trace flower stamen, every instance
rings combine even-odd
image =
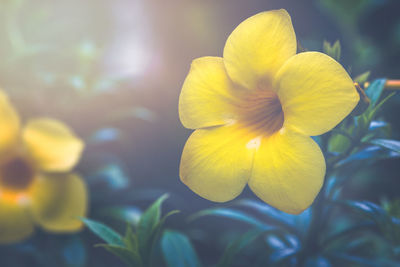
[[[274,91],[270,90],[257,90],[245,96],[238,106],[240,110],[239,113],[243,115],[240,120],[243,124],[259,134],[268,136],[278,131],[282,128],[284,120],[284,115],[281,103],[277,95]]]

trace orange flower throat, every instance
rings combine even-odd
[[[240,119],[241,123],[252,130],[263,135],[270,135],[278,131],[282,128],[284,121],[284,115],[281,103],[277,95],[274,91],[270,90],[257,90],[244,96],[241,102],[238,106],[242,115]]]

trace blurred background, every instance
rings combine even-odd
[[[101,220],[124,229],[126,219],[135,220],[142,209],[165,191],[171,194],[165,207],[183,210],[182,214],[175,217],[169,223],[172,228],[190,228],[193,236],[199,235],[194,225],[187,222],[186,217],[196,211],[214,204],[197,196],[180,182],[178,175],[180,155],[184,144],[191,131],[183,128],[178,119],[178,99],[181,87],[193,59],[203,56],[221,56],[226,38],[239,23],[250,16],[265,10],[285,8],[291,16],[299,43],[307,49],[321,51],[323,41],[340,41],[342,45],[342,63],[353,77],[370,70],[372,78],[400,78],[400,0],[246,0],[172,0],[168,1],[156,0],[69,0],[1,0],[0,8],[0,87],[7,92],[25,121],[31,117],[48,116],[63,120],[85,139],[87,147],[77,171],[83,174],[91,191],[90,217]],[[0,266],[123,266],[118,260],[92,245],[100,241],[85,230],[81,234],[65,235],[51,235],[38,231],[28,241],[10,246],[0,246]],[[393,200],[399,197],[399,158],[365,167],[345,189],[346,195],[378,202],[385,198]],[[400,123],[398,119],[400,99],[398,95],[391,99],[384,111],[384,116],[392,125],[393,139],[400,139]],[[222,252],[216,240],[214,244],[197,242],[198,253],[210,263]],[[207,219],[199,222],[208,235],[236,225],[222,220]],[[256,198],[247,189],[242,197]]]

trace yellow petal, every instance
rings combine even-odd
[[[31,120],[27,125],[23,131],[23,139],[29,153],[38,165],[40,169],[47,171],[68,171],[76,165],[81,155],[84,145],[82,141],[77,137],[74,134],[66,125],[59,121],[47,118]]]
[[[297,214],[309,207],[312,203],[320,190],[323,183],[325,172],[325,161],[322,153],[318,145],[309,137],[290,131],[281,130],[281,131],[269,137],[263,139],[254,159],[252,175],[249,181],[249,185],[253,192],[264,201],[270,205],[288,213]]]
[[[30,236],[33,232],[34,227],[31,216],[26,206],[23,202],[24,199],[21,198],[19,203],[18,199],[13,196],[9,197],[4,194],[0,192],[0,243],[11,243],[21,241],[26,238]]]
[[[0,153],[6,150],[10,147],[14,145],[18,139],[18,135],[20,123],[18,115],[14,108],[9,101],[8,98],[4,92],[0,90],[0,148]]]
[[[226,73],[222,58],[214,57],[203,57],[194,60],[182,88],[179,101],[179,114],[182,124],[187,128],[195,129],[226,124],[229,120],[233,118],[233,108],[231,104],[233,90],[233,86]]]
[[[243,21],[232,33],[228,38],[223,52],[224,61],[228,75],[235,82],[247,88],[252,89],[268,86],[272,81],[274,76],[287,59],[295,54],[297,45],[295,34],[290,17],[286,10],[281,9],[279,10],[273,10],[257,14]]]
[[[285,126],[289,126],[293,127],[307,135],[320,135],[332,129],[350,113],[354,108],[359,100],[359,96],[353,84],[352,80],[340,64],[333,59],[326,55],[318,52],[305,52],[294,56],[286,62],[277,75],[275,83],[284,112]]]
[[[32,211],[35,221],[45,229],[54,232],[70,232],[80,230],[83,226],[79,218],[85,216],[87,211],[88,195],[85,183],[78,175],[70,174],[69,175],[47,176],[38,177],[32,187]]]
[[[241,193],[247,182],[251,171],[251,164],[254,151],[253,147],[249,147],[248,144],[252,137],[249,133],[242,129],[237,124],[196,130],[189,138],[183,150],[180,167],[180,175],[182,182],[186,184],[189,188],[202,197],[215,202],[223,202],[231,200]]]

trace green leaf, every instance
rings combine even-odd
[[[131,226],[128,224],[127,226],[126,233],[123,240],[125,245],[129,250],[139,252],[138,239],[136,234],[134,233],[133,232]]]
[[[169,216],[180,211],[175,210],[168,213],[161,219],[161,205],[169,195],[165,194],[158,199],[144,212],[139,221],[137,228],[137,234],[139,246],[139,252],[142,257],[144,264],[148,265],[151,259],[151,254],[156,241],[158,238],[162,227],[165,221]]]
[[[151,205],[141,216],[137,226],[137,232],[139,244],[141,250],[145,249],[148,245],[149,240],[152,234],[160,220],[161,214],[161,206],[162,204],[168,196],[167,194],[164,194]]]
[[[164,226],[166,219],[172,215],[176,214],[180,212],[179,210],[173,210],[169,212],[164,216],[162,218],[158,224],[156,226],[151,239],[153,243],[154,243],[159,236],[160,233],[163,226]]]
[[[333,129],[331,132],[332,133],[328,141],[328,151],[333,152],[342,153],[348,150],[350,147],[353,141],[352,133],[353,133],[355,127],[353,123],[346,127],[346,123],[342,123],[339,127],[341,128],[337,129]]]
[[[369,141],[369,143],[383,147],[395,152],[400,153],[400,141],[385,139],[376,139]]]
[[[111,245],[115,245],[124,246],[124,243],[122,239],[121,235],[120,235],[112,229],[105,225],[99,222],[85,218],[80,218],[85,225],[96,235],[102,239],[106,242]]]
[[[368,81],[368,79],[370,75],[370,71],[367,71],[355,77],[353,80],[358,83],[361,84],[366,83],[364,82]]]
[[[143,254],[143,258],[147,259],[147,263],[148,262],[152,259],[148,259],[151,257],[152,250],[153,251],[156,244],[156,242],[159,238],[163,226],[167,218],[172,215],[181,212],[177,210],[173,210],[173,211],[168,212],[160,221],[157,225],[152,234],[149,240],[149,243],[147,251],[145,252],[143,252],[147,254]]]
[[[217,267],[227,267],[231,266],[235,256],[244,248],[257,239],[261,234],[265,233],[265,230],[256,229],[255,230],[251,230],[242,235],[238,238],[233,241],[228,245],[221,258],[217,265]]]
[[[324,41],[323,46],[323,52],[333,58],[337,61],[340,61],[341,53],[341,45],[338,39],[332,46],[328,41]]]
[[[176,231],[166,230],[163,235],[161,242],[161,247],[164,259],[168,267],[200,267],[201,264],[195,251],[189,239],[183,234]]]
[[[97,247],[102,247],[106,249],[108,251],[116,256],[128,265],[132,267],[142,267],[143,265],[141,261],[140,255],[136,252],[132,251],[125,247],[115,245],[99,244],[101,245],[97,245]]]

